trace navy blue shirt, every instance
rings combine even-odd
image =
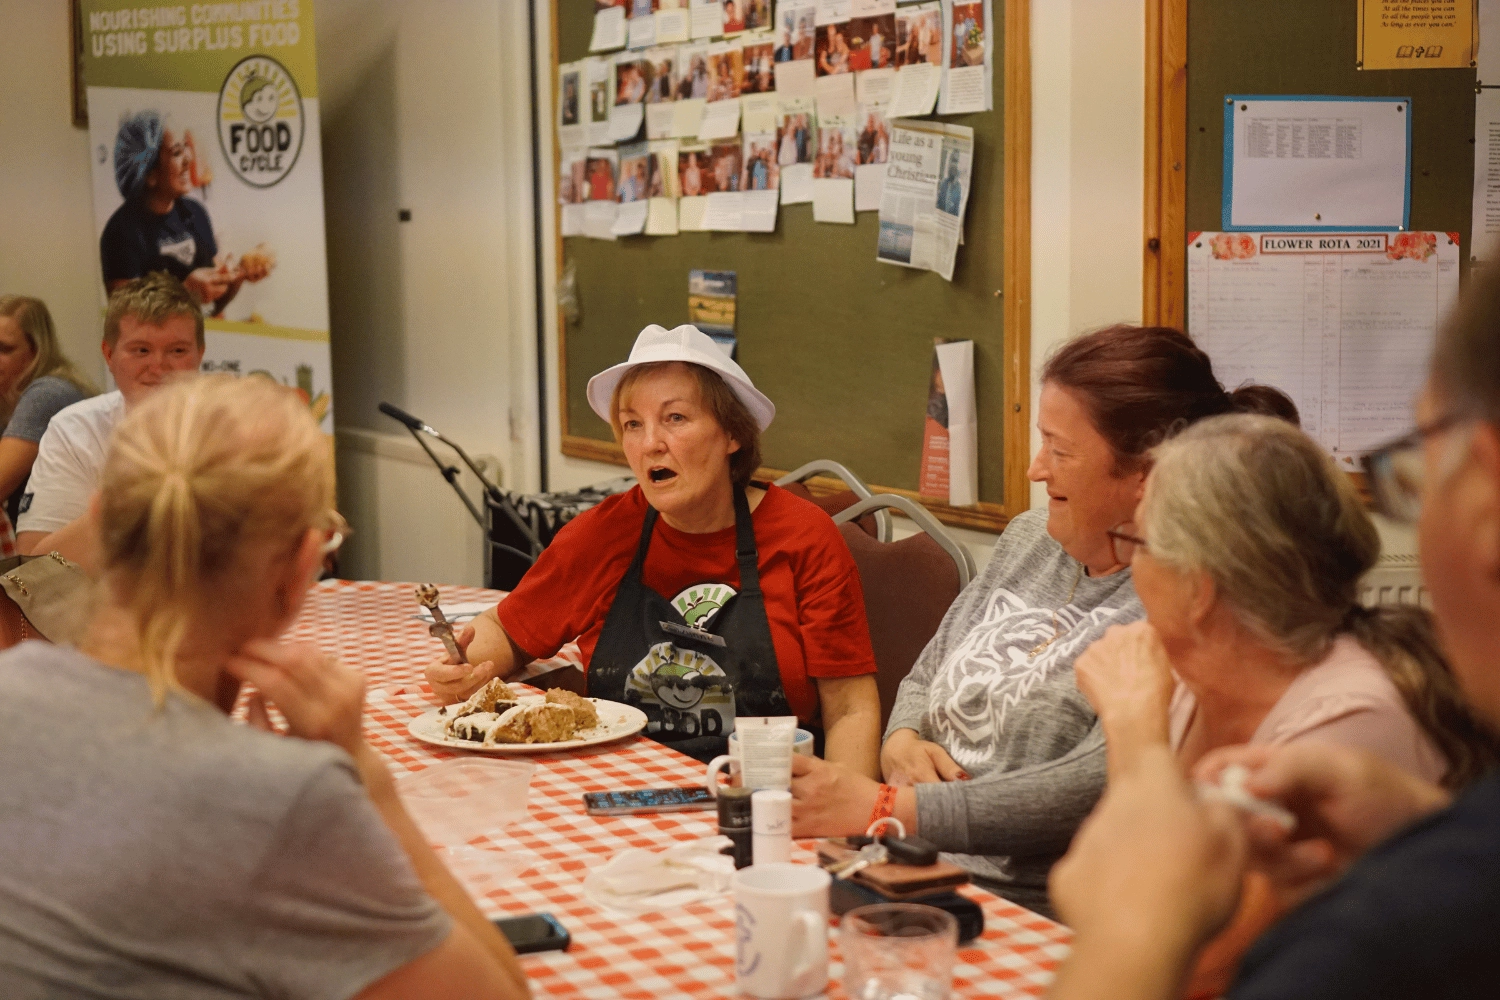
[[[1474,998],[1500,995],[1500,777],[1492,774],[1477,782],[1449,808],[1420,821],[1368,853],[1343,878],[1267,932],[1248,953],[1229,996],[1232,1000],[1264,1000],[1307,997],[1322,1000],[1377,1000],[1381,998]]]
[[[158,215],[149,210],[142,199],[127,199],[111,216],[100,238],[101,263],[106,289],[115,281],[137,278],[156,271],[165,271],[181,281],[194,269],[212,266],[217,249],[209,217],[203,206],[195,200],[179,197],[166,215]]]

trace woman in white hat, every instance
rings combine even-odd
[[[576,639],[587,660],[588,695],[638,705],[648,715],[647,735],[705,761],[722,752],[736,716],[796,715],[803,725],[826,734],[826,758],[877,777],[880,710],[858,569],[835,525],[819,508],[770,484],[751,482],[760,461],[759,435],[774,418],[775,407],[714,341],[690,324],[667,330],[654,324],[641,331],[628,360],[591,378],[586,392],[592,409],[609,422],[640,485],[579,515],[562,530],[506,601],[479,617],[458,637],[468,662],[431,664],[426,673],[435,691],[449,701],[461,700],[493,677],[504,677]]]

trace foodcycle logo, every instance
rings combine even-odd
[[[256,55],[242,60],[228,74],[221,88],[218,104],[218,128],[222,152],[234,173],[251,186],[264,188],[274,186],[289,173],[297,160],[303,141],[305,122],[300,93],[292,77],[280,63],[268,56]]]

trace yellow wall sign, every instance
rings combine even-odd
[[[1477,44],[1475,0],[1359,0],[1359,15],[1357,66],[1362,70],[1464,68],[1473,67]]]

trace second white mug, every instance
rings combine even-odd
[[[829,873],[816,866],[785,863],[750,866],[735,873],[733,880],[736,920],[735,932],[736,984],[738,991],[761,1000],[799,1000],[822,993],[828,985]]]

